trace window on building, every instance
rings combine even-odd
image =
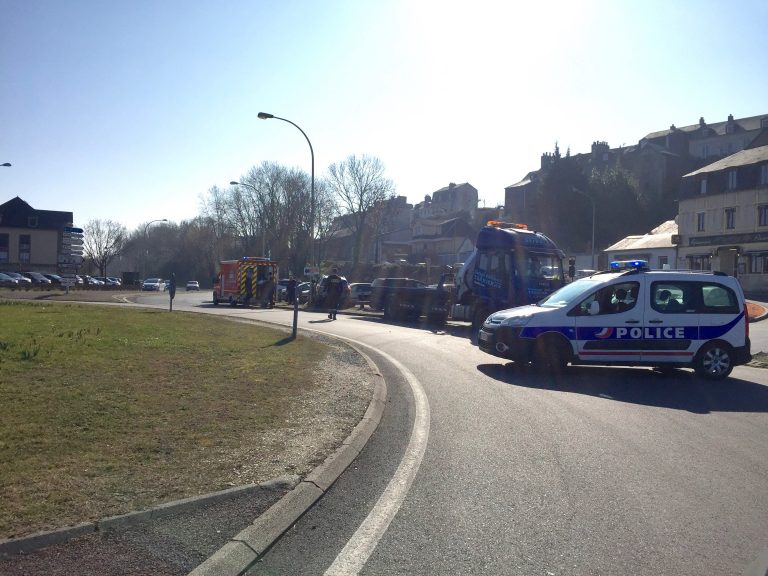
[[[701,213],[697,213],[697,231],[700,232],[705,231],[705,213],[703,212],[699,212]]]
[[[0,234],[0,263],[9,263],[9,234],[5,233],[6,234]]]
[[[760,177],[760,184],[763,185],[768,185],[768,164],[764,164],[761,166]]]
[[[658,259],[658,268],[661,269],[665,269],[669,262],[668,261],[668,256],[659,256]]]
[[[756,254],[752,254],[750,258],[750,273],[755,274],[764,274],[768,273],[768,253],[760,253]]]
[[[737,171],[735,170],[730,170],[728,173],[728,190],[735,190],[737,186]]]
[[[31,255],[31,235],[25,234],[19,235],[19,263],[26,264],[30,263]]]
[[[765,117],[761,119],[761,128],[768,128],[768,117]]]
[[[709,145],[707,144],[703,144],[701,150],[701,157],[706,159],[709,155]]]
[[[705,195],[707,192],[707,178],[703,178],[700,182],[700,194]]]
[[[768,205],[758,205],[758,226],[768,226]]]
[[[32,228],[36,228],[38,225],[38,217],[36,216],[32,216],[28,217],[28,227]]]
[[[689,265],[689,269],[694,270],[700,270],[707,271],[711,270],[711,258],[707,254],[702,256],[688,256]]]
[[[724,213],[725,217],[725,229],[735,229],[735,216],[736,208],[726,208]]]

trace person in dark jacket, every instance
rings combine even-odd
[[[326,294],[325,301],[328,308],[328,318],[335,320],[337,316],[338,309],[341,299],[343,288],[342,278],[338,274],[337,268],[333,268],[331,274],[327,277]]]
[[[286,297],[287,301],[290,305],[294,304],[296,296],[296,289],[297,283],[295,278],[291,275],[289,278],[286,289]]]

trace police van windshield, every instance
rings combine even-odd
[[[593,289],[598,282],[594,279],[590,278],[584,278],[573,282],[559,289],[546,298],[537,303],[538,306],[554,308],[559,308],[571,305],[577,303],[585,293]]]

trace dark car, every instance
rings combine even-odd
[[[17,287],[19,284],[19,280],[10,276],[5,273],[0,273],[0,286],[13,287]]]
[[[43,273],[44,276],[50,280],[52,284],[56,284],[60,286],[62,278],[61,276],[57,274],[47,273]]]
[[[17,272],[5,272],[5,274],[17,280],[20,286],[28,287],[32,285],[32,280],[26,276],[23,275]]]
[[[36,272],[22,272],[21,274],[25,276],[31,280],[33,284],[38,285],[51,285],[51,280],[45,277],[42,273]]]

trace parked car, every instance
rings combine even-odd
[[[576,270],[575,274],[574,279],[575,280],[587,277],[592,275],[596,273],[597,272],[596,270],[588,269],[579,269],[581,270]]]
[[[94,277],[88,276],[90,275],[86,275],[82,277],[85,285],[94,286],[100,286],[104,285],[104,282]]]
[[[164,280],[160,278],[149,278],[143,281],[142,288],[143,291],[164,291],[166,287],[166,284]]]
[[[186,284],[186,290],[189,291],[198,291],[200,290],[199,281],[193,280],[188,280]]]
[[[283,279],[279,279],[276,286],[275,297],[275,302],[287,301],[287,288],[289,280],[287,277]]]
[[[61,283],[62,278],[61,276],[57,274],[47,273],[43,273],[44,276],[50,280],[52,284],[56,284],[60,285]]]
[[[309,300],[311,289],[311,282],[304,282],[297,284],[297,289],[296,287],[299,303],[302,304],[307,303]]]
[[[350,286],[350,294],[348,303],[353,306],[357,305],[364,306],[364,304],[369,303],[372,289],[371,287],[371,283],[352,283]]]
[[[107,286],[116,287],[121,286],[120,280],[115,278],[109,277],[95,277],[96,280]]]
[[[5,272],[5,274],[17,280],[20,286],[28,287],[32,285],[32,280],[29,278],[17,272]]]
[[[19,284],[19,280],[10,276],[5,273],[0,273],[0,286],[11,287],[17,287]]]
[[[51,283],[50,279],[46,278],[42,273],[36,272],[22,272],[21,275],[25,276],[31,280],[32,284],[39,285],[50,285]]]

